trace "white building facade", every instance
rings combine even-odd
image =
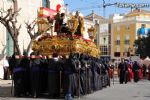
[[[101,54],[101,58],[106,61],[106,60],[110,60],[111,56],[110,58],[110,51],[111,37],[110,39],[111,35],[111,25],[109,21],[110,20],[105,19],[103,20],[101,20],[100,23],[99,28],[99,32],[98,37],[99,37],[98,41],[100,48]]]
[[[34,21],[37,17],[38,13],[37,13],[40,7],[45,7],[50,8],[56,10],[56,6],[59,4],[63,9],[64,3],[64,1],[62,0],[18,0],[18,8],[22,8],[21,9],[17,18],[18,20],[17,26],[21,25],[20,34],[18,38],[19,45],[22,53],[24,48],[25,50],[29,44],[30,40],[30,38],[27,32],[26,26],[25,23],[29,21],[30,23]],[[2,59],[7,55],[7,56],[11,56],[13,53],[13,42],[5,27],[0,23],[0,58],[1,56],[0,61],[0,78],[3,78],[3,63]],[[1,10],[6,11],[11,7],[13,7],[13,3],[12,0],[0,0],[0,4]],[[5,49],[5,52],[1,52],[4,51]]]

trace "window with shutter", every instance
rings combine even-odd
[[[42,7],[50,8],[50,1],[48,0],[42,0]]]

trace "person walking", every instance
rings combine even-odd
[[[148,67],[148,80],[150,80],[150,64]]]
[[[123,82],[127,83],[127,78],[128,70],[128,66],[127,62],[124,61],[124,59],[121,59],[121,62],[118,67],[118,72],[119,80],[120,84],[123,84]]]
[[[132,70],[134,74],[134,82],[138,82],[140,77],[139,76],[139,72],[140,66],[136,60],[133,65]]]
[[[8,78],[9,71],[9,67],[8,58],[10,57],[6,56],[3,63],[4,74],[4,78],[2,79],[7,80]]]

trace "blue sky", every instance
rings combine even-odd
[[[85,16],[91,13],[93,9],[95,13],[96,11],[96,14],[103,16],[104,16],[102,5],[103,3],[102,1],[104,0],[64,0],[65,4],[68,4],[68,7],[70,11],[73,11],[78,10],[79,7],[80,9],[79,11],[85,15]],[[107,18],[110,14],[117,13],[126,13],[131,11],[131,9],[129,8],[119,8],[115,6],[108,6],[109,7],[106,7],[105,11],[105,15]],[[150,0],[105,0],[106,3],[113,3],[117,2],[124,3],[138,3],[136,4],[142,3],[146,3],[150,4]],[[150,7],[148,8],[144,8],[145,10],[149,10],[150,12]],[[99,5],[102,8],[98,8]]]

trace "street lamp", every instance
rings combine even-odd
[[[90,38],[94,43],[94,40],[96,36],[96,28],[93,26],[92,26],[88,29],[88,33]]]

